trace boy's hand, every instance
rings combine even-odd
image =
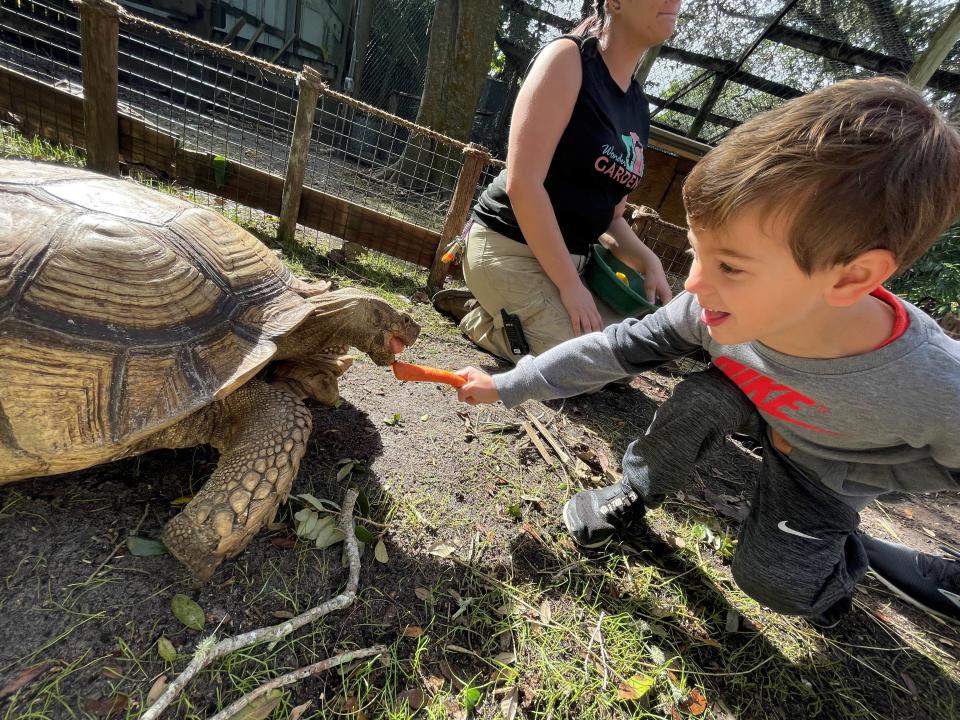
[[[494,403],[500,400],[500,396],[493,379],[490,375],[483,371],[473,367],[467,367],[454,372],[468,381],[457,392],[460,401],[473,405]]]

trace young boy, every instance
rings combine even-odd
[[[858,511],[889,490],[918,493],[960,489],[960,343],[948,338],[928,316],[885,290],[881,283],[916,260],[960,213],[960,134],[912,88],[892,78],[846,81],[795,99],[740,126],[697,164],[683,187],[693,261],[683,294],[652,315],[570,340],[493,378],[471,367],[460,371],[468,380],[458,396],[470,404],[502,401],[510,408],[530,398],[553,399],[592,391],[703,347],[712,357],[712,367],[681,382],[670,399],[661,406],[645,434],[630,445],[623,460],[623,480],[614,486],[577,493],[563,508],[564,523],[577,543],[592,548],[630,530],[648,508],[690,483],[694,466],[731,431],[749,429],[764,443],[762,468],[731,570],[740,588],[771,609],[832,624],[850,607],[853,590],[868,568],[901,597],[941,616],[960,620],[960,563],[875,539],[858,531]]]

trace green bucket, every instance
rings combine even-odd
[[[584,275],[584,279],[591,290],[614,310],[626,316],[640,316],[654,311],[658,307],[646,301],[643,276],[619,260],[608,250],[600,244],[594,244]],[[621,273],[627,278],[627,282],[616,276],[617,271]]]

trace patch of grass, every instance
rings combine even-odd
[[[0,156],[7,158],[29,159],[39,161],[53,162],[70,166],[79,167],[85,166],[86,160],[85,156],[75,148],[67,147],[52,143],[40,137],[28,138],[10,126],[0,125]]]

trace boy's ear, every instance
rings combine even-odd
[[[890,277],[897,269],[896,258],[891,251],[883,249],[874,249],[865,252],[846,264],[838,266],[834,269],[834,282],[828,292],[828,301],[832,306],[842,307],[850,305],[872,292]]]

